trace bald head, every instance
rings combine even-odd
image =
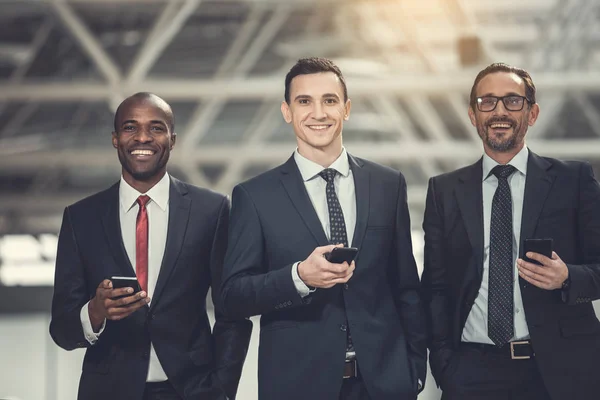
[[[125,99],[118,107],[115,113],[114,120],[114,126],[115,132],[118,132],[123,111],[132,106],[136,106],[142,104],[151,105],[160,109],[165,113],[170,132],[174,134],[174,116],[170,105],[164,100],[155,94],[147,92],[139,92]]]

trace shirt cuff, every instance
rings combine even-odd
[[[89,302],[82,307],[80,314],[80,318],[83,330],[84,335],[87,341],[92,345],[94,345],[104,330],[106,325],[106,320],[104,320],[100,329],[99,332],[95,333],[92,327],[88,309]]]
[[[298,266],[300,262],[297,262],[292,265],[292,276],[295,287],[299,295],[303,298],[307,296],[316,290],[315,288],[311,289],[305,284],[299,276],[298,271]]]

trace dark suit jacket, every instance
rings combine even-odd
[[[296,292],[291,273],[292,265],[307,258],[316,247],[329,244],[309,197],[293,157],[284,164],[235,187],[233,193],[229,244],[225,260],[223,286],[223,304],[226,313],[237,318],[262,314],[259,354],[259,399],[264,400],[304,400],[337,399],[341,388],[346,341],[345,323],[347,315],[361,373],[372,399],[416,399],[418,377],[424,382],[426,371],[425,317],[420,296],[420,283],[412,252],[410,224],[406,198],[406,187],[404,177],[397,171],[349,156],[355,184],[357,220],[352,245],[359,248],[354,275],[346,285],[337,285],[330,289],[318,289],[304,299]]]
[[[561,290],[546,291],[519,279],[528,327],[537,362],[546,386],[554,399],[594,399],[600,392],[600,376],[596,370],[600,356],[600,323],[595,315],[591,301],[600,298],[600,188],[589,165],[581,162],[562,162],[554,159],[540,157],[530,151],[526,179],[520,239],[520,257],[523,257],[523,244],[525,238],[553,238],[555,251],[568,266],[572,283],[567,298],[563,301]],[[446,368],[450,363],[453,350],[458,346],[467,317],[478,293],[482,281],[484,236],[483,232],[482,159],[473,165],[430,179],[424,220],[425,240],[425,265],[422,281],[427,294],[429,321],[431,327],[430,358],[432,372],[438,384],[444,385]]]
[[[227,238],[229,203],[226,197],[182,182],[171,177],[167,242],[159,276],[150,307],[146,306],[121,321],[107,321],[105,329],[94,346],[90,346],[84,336],[80,319],[80,310],[95,294],[96,288],[103,279],[116,275],[135,276],[122,242],[119,215],[119,184],[66,208],[59,238],[50,332],[56,344],[68,350],[87,346],[79,390],[79,399],[141,399],[147,375],[151,341],[168,378],[184,399],[224,399],[224,391],[230,398],[234,398],[249,343],[252,326],[250,321],[224,319],[218,297]],[[206,299],[209,286],[213,288],[216,321],[212,336],[206,309]]]

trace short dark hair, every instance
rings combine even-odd
[[[167,117],[167,123],[171,132],[174,133],[175,121],[173,112],[170,105],[163,99],[156,95],[152,93],[146,92],[138,92],[129,97],[122,101],[115,112],[114,119],[114,128],[115,132],[118,132],[118,125],[119,115],[125,105],[129,103],[134,100],[138,101],[151,100],[161,105]]]
[[[479,73],[475,79],[470,95],[470,105],[473,110],[475,110],[476,104],[476,92],[477,86],[482,79],[486,76],[493,73],[500,72],[513,73],[522,78],[525,84],[525,96],[530,104],[536,104],[536,88],[529,73],[524,69],[503,63],[493,63],[488,66]]]
[[[290,101],[290,88],[293,78],[299,75],[303,75],[327,72],[333,72],[338,78],[343,88],[344,102],[348,101],[348,97],[346,83],[341,71],[338,66],[334,64],[331,60],[325,58],[315,57],[299,59],[286,75],[285,82],[285,91],[284,96],[285,100],[289,105]]]

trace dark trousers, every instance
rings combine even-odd
[[[143,400],[182,400],[173,387],[168,381],[163,382],[150,382],[146,383],[145,392],[144,390]]]
[[[460,347],[453,356],[447,368],[444,372],[442,400],[551,400],[540,375],[534,358],[523,360],[512,360],[508,354],[501,354],[471,347]]]
[[[339,400],[370,400],[370,399],[363,381],[361,377],[348,378],[343,380],[343,382],[339,398]]]

